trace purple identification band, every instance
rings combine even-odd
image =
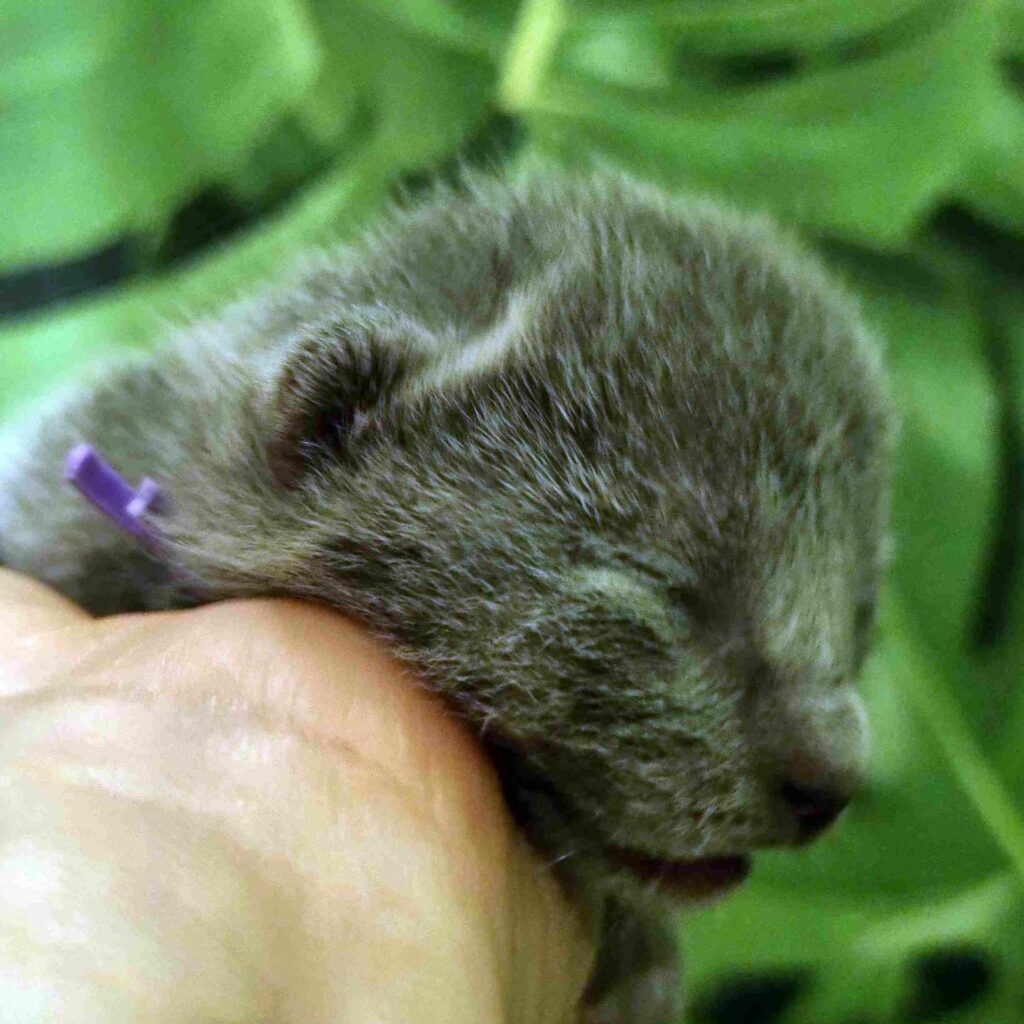
[[[87,500],[124,530],[143,540],[152,541],[156,538],[141,519],[162,496],[158,485],[148,477],[144,478],[137,489],[132,488],[89,444],[79,444],[69,452],[64,469],[64,476]]]

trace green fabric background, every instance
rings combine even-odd
[[[215,306],[269,274],[307,243],[342,236],[370,220],[401,182],[408,189],[457,157],[616,164],[673,189],[712,191],[800,227],[855,289],[885,336],[902,418],[894,519],[896,546],[876,652],[865,679],[877,736],[871,781],[841,827],[804,856],[764,855],[742,894],[685,923],[693,1021],[781,1021],[820,1024],[922,1020],[999,1023],[1024,1020],[1024,229],[1024,2],[1020,0],[524,0],[77,0],[6,0],[0,26],[0,296],[10,307],[0,327],[0,419],[8,421],[92,360],[153,341],[168,324]],[[100,288],[89,277],[112,245],[122,254],[115,280]],[[79,294],[41,301],[69,279]]]

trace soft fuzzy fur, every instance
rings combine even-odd
[[[594,989],[592,1020],[665,1021],[676,995],[663,993],[666,943],[623,911],[647,890],[608,853],[619,847],[677,861],[796,843],[797,826],[778,789],[794,762],[814,764],[828,786],[852,789],[866,745],[863,713],[852,688],[871,618],[883,536],[889,433],[878,353],[851,304],[815,263],[770,226],[701,202],[676,203],[631,182],[603,179],[472,183],[397,214],[357,244],[316,258],[294,281],[180,333],[168,346],[72,399],[39,427],[29,458],[3,482],[0,540],[8,564],[52,583],[96,613],[179,606],[245,594],[289,593],[329,600],[385,636],[492,744],[514,808],[538,841],[586,893],[616,894],[609,941],[660,949],[627,979],[606,966]],[[94,443],[127,477],[154,476],[173,500],[153,524],[163,540],[151,553],[103,519],[60,482],[60,462],[74,442]]]

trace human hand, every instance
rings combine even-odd
[[[184,612],[93,618],[43,586],[0,569],[0,1000],[6,1024],[218,1021],[329,1024],[364,1022],[571,1022],[593,958],[593,933],[511,822],[490,764],[463,727],[357,628],[328,609],[280,599],[230,602]]]

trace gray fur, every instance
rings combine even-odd
[[[0,538],[8,564],[50,582],[97,613],[178,606],[249,594],[292,594],[323,599],[358,617],[389,640],[491,742],[514,809],[573,884],[594,898],[615,897],[622,921],[656,889],[615,864],[615,847],[678,861],[797,843],[797,829],[777,790],[794,758],[826,766],[834,785],[850,789],[859,773],[866,739],[862,709],[853,688],[879,576],[887,490],[889,419],[878,354],[851,303],[813,261],[770,226],[701,202],[678,203],[622,179],[471,181],[400,213],[353,246],[316,257],[290,285],[228,308],[220,318],[185,329],[154,357],[122,368],[44,419],[26,460],[3,481]],[[60,482],[60,464],[72,443],[91,441],[129,477],[154,476],[174,501],[153,523],[164,540],[152,554],[105,521]],[[649,969],[663,990],[646,1011],[628,997],[630,1019],[660,1021],[669,1013],[663,954]],[[613,1019],[614,992],[592,1020]]]

